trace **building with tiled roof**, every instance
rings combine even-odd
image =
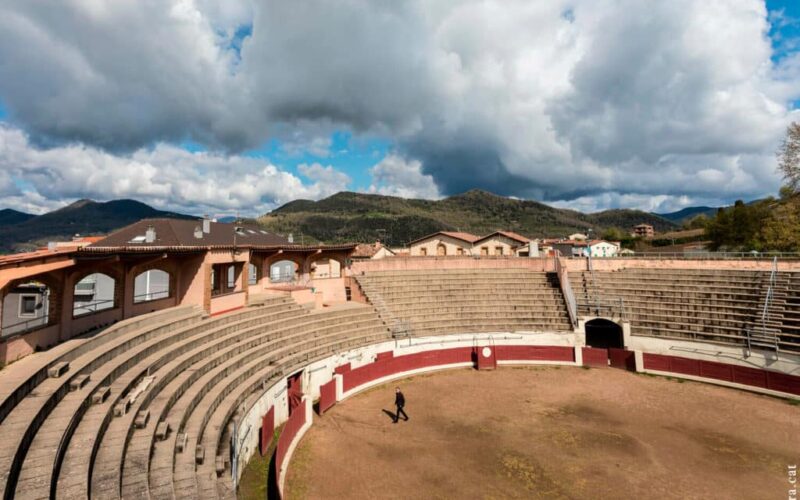
[[[210,220],[185,220],[158,218],[138,221],[102,237],[77,237],[65,242],[54,242],[37,251],[0,257],[0,362],[13,361],[34,351],[134,316],[176,306],[193,306],[211,315],[245,307],[254,295],[290,293],[298,302],[313,305],[346,297],[345,277],[342,272],[355,248],[354,244],[320,245],[297,245],[289,238],[269,232],[255,225],[217,223]]]
[[[363,243],[357,245],[351,256],[351,260],[360,260],[379,259],[387,257],[394,256],[395,252],[383,245],[380,241],[377,241],[373,244]]]
[[[517,233],[499,230],[481,237],[469,233],[444,231],[431,234],[414,241],[409,244],[411,256],[458,256],[469,255],[492,256],[510,256],[529,255],[530,239]],[[534,254],[539,254],[537,249]]]

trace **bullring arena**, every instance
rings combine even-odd
[[[46,250],[0,258],[0,284],[5,304],[25,284],[37,283],[47,301],[38,323],[2,329],[0,390],[0,468],[4,498],[229,498],[269,492],[270,497],[415,497],[544,498],[579,497],[768,498],[788,495],[791,469],[800,459],[798,407],[800,392],[800,261],[529,257],[397,257],[353,262],[354,245],[297,245],[272,234],[222,224],[153,220],[134,224],[87,246]],[[77,305],[86,276],[100,275],[95,282],[113,284],[102,309]],[[411,420],[393,426],[388,415],[396,382],[406,390]],[[295,269],[288,281],[272,268],[287,261]],[[155,291],[149,285],[164,275],[163,287]]]

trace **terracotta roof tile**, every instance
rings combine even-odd
[[[152,248],[179,247],[187,249],[226,246],[256,246],[289,245],[288,240],[284,237],[273,233],[269,233],[256,226],[238,225],[242,229],[238,232],[234,231],[237,225],[233,224],[210,222],[210,233],[203,233],[200,238],[195,237],[195,232],[198,227],[202,230],[203,220],[187,220],[160,218],[158,219],[145,219],[127,226],[88,246],[87,249],[100,248]],[[156,238],[152,243],[147,243],[143,240],[149,226],[155,230]]]

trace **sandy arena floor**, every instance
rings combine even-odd
[[[800,463],[800,408],[780,400],[716,386],[627,373],[622,370],[537,367],[533,368],[505,368],[492,372],[457,370],[419,376],[375,388],[339,404],[316,421],[302,441],[290,465],[287,486],[288,498],[448,498],[573,498],[578,499],[643,498],[786,499],[789,489],[787,465]],[[405,393],[410,421],[393,425],[385,410],[393,410],[393,389],[398,384]]]

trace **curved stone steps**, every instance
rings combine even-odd
[[[151,491],[163,491],[163,497],[169,497],[172,493],[171,484],[158,473],[162,469],[171,475],[173,457],[177,439],[187,418],[186,412],[196,406],[209,385],[214,385],[226,377],[231,368],[264,352],[269,353],[294,342],[306,334],[306,328],[316,324],[321,327],[332,318],[328,316],[318,319],[310,320],[316,315],[310,315],[303,318],[304,322],[283,327],[279,330],[266,333],[271,337],[255,351],[246,351],[216,367],[212,371],[205,373],[173,402],[166,415],[156,409],[151,412],[151,416],[160,415],[160,420],[169,422],[173,432],[166,442],[161,442],[153,447],[152,458],[149,463],[150,471],[148,475]],[[134,466],[128,467],[128,457],[126,457],[123,472],[122,492],[124,497],[135,491],[143,479],[142,474],[147,474],[146,469],[141,468],[142,462],[136,462]],[[194,448],[188,447],[186,452],[194,457]],[[154,442],[148,435],[149,443]],[[133,439],[141,439],[136,434]]]
[[[195,449],[191,444],[204,446],[206,454],[205,460],[195,468],[194,486],[198,498],[211,498],[216,496],[216,458],[222,432],[235,410],[252,392],[260,387],[264,381],[273,371],[270,367],[264,368],[262,363],[256,362],[249,367],[240,369],[221,391],[209,394],[198,407],[203,409],[196,419],[194,414],[185,428],[185,432],[190,436],[190,449]],[[296,350],[277,366],[283,367],[281,372],[288,374],[300,369],[305,365],[339,350],[352,346],[354,341],[363,333],[373,332],[382,328],[374,320],[371,325],[364,326],[306,339],[302,344],[307,347]],[[176,463],[176,491],[193,491],[191,481],[177,471],[189,470],[189,460]],[[210,422],[213,426],[208,437],[204,434]],[[274,359],[278,353],[271,353],[270,357]],[[298,345],[293,343],[292,349]]]
[[[130,373],[139,374],[140,370],[132,370],[121,377],[111,385],[111,397],[103,404],[90,406],[78,424],[64,455],[57,481],[57,492],[63,492],[65,498],[88,497],[92,465],[97,454],[99,441],[109,427],[112,434],[118,432],[124,423],[131,425],[140,408],[147,405],[149,395],[156,391],[167,381],[177,375],[185,366],[180,362],[188,357],[201,355],[212,349],[213,337],[222,331],[229,331],[227,338],[233,338],[238,335],[237,327],[271,315],[285,306],[278,304],[245,310],[211,319],[198,327],[196,334],[174,345],[171,352],[156,354],[160,357],[166,355],[173,359],[155,371],[149,370],[150,375],[155,376],[155,380],[143,393],[139,395],[125,416],[113,418],[113,407],[128,395],[130,387]],[[187,345],[193,350],[184,352]],[[152,362],[149,357],[146,363]]]
[[[279,359],[280,356],[291,356],[300,349],[302,345],[317,342],[319,337],[329,335],[333,336],[346,334],[341,333],[340,329],[328,327],[322,330],[333,330],[324,334],[319,334],[320,330],[313,332],[303,332],[295,335],[303,340],[299,342],[289,342],[282,348],[265,352],[262,356],[237,369],[233,374],[228,374],[216,383],[226,384],[223,389],[207,392],[200,401],[192,405],[188,419],[179,428],[179,432],[185,433],[188,437],[187,449],[192,452],[201,444],[203,430],[208,418],[208,412],[216,408],[220,400],[238,384],[258,370],[260,366],[268,365],[270,360]],[[175,455],[174,472],[174,490],[177,497],[189,498],[197,494],[195,479],[195,459],[194,454],[183,453]],[[349,322],[347,326],[351,327],[351,331],[357,329],[356,322]],[[213,461],[214,457],[207,455],[205,459]]]
[[[127,393],[138,380],[168,361],[171,348],[183,341],[190,342],[195,336],[202,335],[203,329],[210,323],[196,322],[169,332],[169,335],[154,335],[132,347],[90,372],[91,379],[83,388],[66,394],[45,419],[41,430],[36,433],[21,468],[17,486],[17,495],[49,496],[51,487],[57,484],[59,466],[73,433],[91,402],[91,396],[101,387],[113,387],[117,394]],[[90,355],[95,351],[91,351],[86,355]]]
[[[144,326],[103,344],[100,349],[89,350],[71,361],[69,372],[58,378],[47,378],[14,407],[0,426],[0,435],[9,437],[0,449],[0,477],[6,478],[2,484],[3,497],[10,497],[16,489],[17,481],[29,448],[41,426],[49,414],[69,392],[69,384],[79,376],[93,372],[114,359],[116,355],[127,350],[131,346],[155,337],[162,336],[185,324],[200,321],[200,313],[193,308],[155,328]]]
[[[13,408],[42,382],[48,378],[47,369],[62,361],[70,362],[83,354],[125,334],[155,321],[161,321],[190,312],[200,315],[200,310],[194,306],[179,306],[164,310],[123,320],[102,330],[92,332],[69,339],[45,351],[34,353],[4,368],[0,373],[0,424],[5,419]]]
[[[200,376],[221,365],[224,370],[223,363],[230,365],[241,361],[242,356],[247,356],[250,351],[277,335],[269,327],[280,323],[279,319],[265,325],[259,325],[249,328],[252,335],[247,336],[242,332],[237,333],[233,342],[225,342],[229,345],[215,345],[210,356],[195,359],[188,369],[191,373],[187,375],[182,374],[171,380],[169,385],[153,399],[153,403],[148,408],[151,414],[150,423],[143,429],[132,430],[129,426],[127,430],[130,440],[130,450],[120,449],[114,454],[113,459],[106,454],[106,459],[110,462],[119,463],[123,479],[115,481],[130,492],[137,488],[140,483],[147,479],[147,461],[158,423],[164,419],[171,403],[180,397],[190,387],[195,384]]]
[[[202,438],[202,443],[213,460],[207,459],[197,467],[197,479],[201,498],[214,498],[214,488],[219,498],[235,496],[230,478],[230,464],[219,478],[216,473],[216,456],[229,457],[230,447],[228,428],[230,422],[241,408],[241,413],[246,414],[261,394],[260,388],[264,386],[263,382],[272,372],[259,371],[237,386],[235,391],[228,392],[223,402],[219,404],[207,422]],[[357,331],[351,331],[328,342],[310,347],[295,354],[278,366],[281,373],[289,374],[301,369],[308,364],[329,356],[334,353],[365,345],[391,340],[389,331],[381,325],[368,326]]]

